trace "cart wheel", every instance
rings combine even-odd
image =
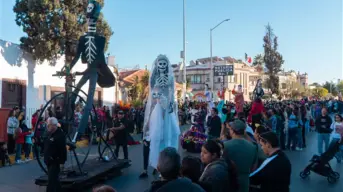
[[[329,175],[327,178],[328,182],[331,184],[337,183],[335,182],[337,181],[336,177]]]
[[[304,171],[300,172],[300,177],[303,179],[307,178],[310,174],[310,172],[308,171]]]
[[[337,180],[340,178],[340,174],[338,172],[334,172],[332,173]]]

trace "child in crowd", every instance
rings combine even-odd
[[[5,166],[10,165],[10,160],[8,154],[7,148],[7,144],[5,143],[0,143],[0,159],[2,162],[2,166]]]
[[[26,135],[25,138],[25,160],[28,161],[30,160],[30,154],[32,150],[32,138],[34,134],[34,131],[33,133],[32,128],[27,128],[29,129],[29,133],[31,134]]]
[[[17,128],[15,132],[16,151],[16,153],[15,160],[17,164],[19,164],[23,162],[21,159],[22,148],[25,142],[25,136],[31,134],[31,131],[27,132],[24,133],[21,128]]]

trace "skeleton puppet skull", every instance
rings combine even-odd
[[[160,59],[159,61],[158,59],[157,65],[158,71],[161,73],[165,73],[167,71],[168,65],[168,61],[164,59]]]
[[[92,12],[94,8],[94,4],[93,3],[89,3],[87,7],[87,12],[88,14],[92,13]]]

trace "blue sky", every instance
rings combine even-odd
[[[265,31],[265,25],[270,23],[279,39],[279,50],[285,60],[284,68],[308,73],[310,82],[321,82],[334,79],[343,79],[343,69],[342,8],[342,0],[289,0],[283,1],[277,0],[186,0],[186,17],[187,61],[209,56],[209,29],[224,19],[228,18],[232,20],[225,23],[215,30],[213,34],[213,56],[231,56],[238,59],[244,59],[244,52],[251,56],[263,52],[262,41]],[[150,66],[158,54],[167,54],[173,64],[179,62],[183,39],[182,32],[182,0],[105,0],[105,5],[103,12],[114,32],[110,42],[109,53],[116,56],[116,62],[121,67],[132,67],[139,64],[142,69],[146,63]],[[6,40],[18,43],[20,37],[24,35],[20,28],[14,23],[15,16],[12,10],[15,0],[0,0],[0,38]]]

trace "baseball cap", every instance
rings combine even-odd
[[[234,122],[229,123],[230,126],[234,132],[244,132],[246,128],[246,124],[241,120],[237,120],[239,119],[232,121]]]

